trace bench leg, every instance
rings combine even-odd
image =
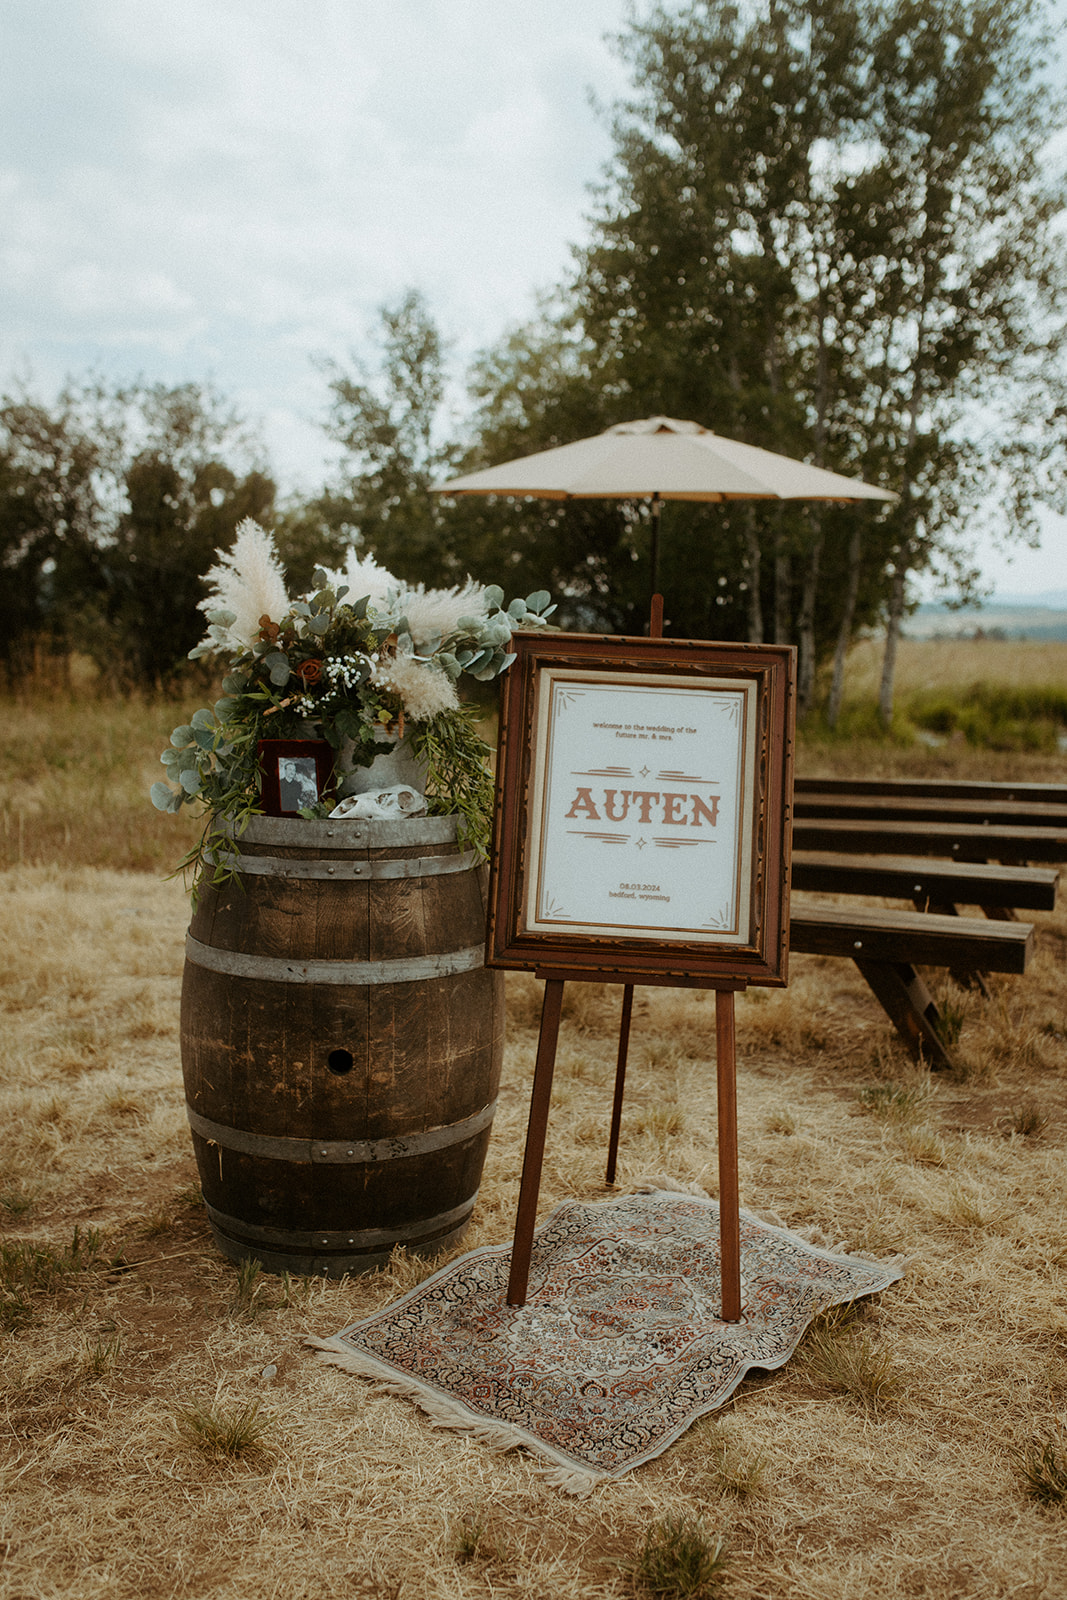
[[[966,969],[953,967],[949,969],[950,976],[959,988],[975,990],[988,1000],[990,992],[983,973],[976,969]],[[913,896],[913,902],[918,910],[938,915],[955,916],[959,914],[955,904],[950,902],[940,902],[929,899],[923,900]],[[1010,919],[1014,916],[1013,912],[1007,911],[1005,920]],[[984,908],[987,918],[991,914],[988,908]]]
[[[950,1067],[953,1063],[937,1031],[939,1016],[936,1004],[921,977],[910,964],[854,958],[856,965],[916,1061],[921,1059],[935,1067]]]

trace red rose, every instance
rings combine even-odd
[[[296,673],[303,681],[305,685],[311,685],[320,682],[322,675],[322,666],[318,660],[310,659],[299,664],[295,669]]]

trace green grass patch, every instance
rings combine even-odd
[[[1060,735],[1067,727],[1067,689],[1052,685],[1000,685],[978,681],[966,687],[912,694],[905,703],[905,713],[915,726],[945,738],[960,734],[969,746],[990,750],[1050,752],[1056,750]]]
[[[670,1600],[704,1600],[718,1590],[730,1561],[725,1536],[712,1534],[700,1518],[689,1515],[673,1515],[655,1523],[648,1529],[637,1557],[630,1570],[636,1593],[643,1595],[666,1597]]]

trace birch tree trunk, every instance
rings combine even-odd
[[[839,717],[843,693],[845,662],[851,644],[858,590],[863,548],[863,528],[858,516],[851,534],[848,553],[846,581],[841,620],[835,647],[832,678],[826,709],[826,720],[829,728],[835,728]]]
[[[892,724],[896,662],[904,610],[908,564],[906,553],[903,549],[899,555],[895,566],[891,589],[879,695],[879,716],[883,726],[888,730]]]
[[[745,527],[746,569],[748,586],[747,599],[748,627],[748,642],[758,644],[764,642],[764,629],[761,590],[761,552],[755,518],[750,507],[745,507]]]
[[[816,524],[805,573],[797,622],[798,668],[798,687],[797,714],[801,719],[810,711],[814,698],[816,656],[815,651],[815,605],[818,588],[823,541],[821,517]]]

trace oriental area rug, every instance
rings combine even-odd
[[[347,1328],[330,1340],[309,1339],[322,1358],[412,1399],[439,1425],[471,1433],[496,1450],[524,1447],[543,1459],[545,1476],[559,1487],[580,1494],[659,1455],[696,1420],[724,1403],[750,1369],[775,1369],[786,1363],[817,1312],[880,1291],[902,1276],[901,1267],[829,1252],[741,1212],[742,1323],[721,1321],[718,1205],[709,1199],[656,1189],[600,1204],[565,1202],[546,1219],[535,1236],[526,1305],[506,1305],[511,1246],[486,1247],[459,1258],[382,1312]]]

